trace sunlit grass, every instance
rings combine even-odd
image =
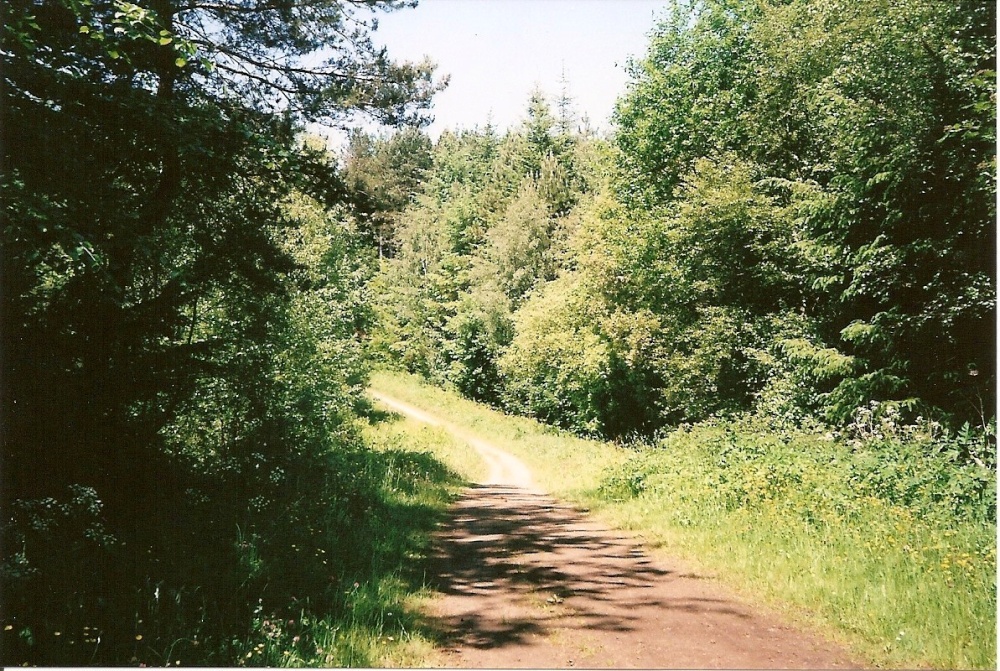
[[[384,372],[373,375],[373,388],[433,413],[516,454],[532,468],[537,482],[548,491],[590,507],[612,525],[637,531],[668,553],[680,556],[754,600],[762,601],[803,625],[814,628],[847,645],[862,662],[895,667],[996,668],[996,524],[961,518],[944,510],[921,511],[858,492],[849,485],[846,466],[851,450],[809,433],[779,438],[758,429],[704,426],[674,434],[656,449],[635,451],[566,434],[524,418],[511,417],[429,385],[412,376]],[[760,456],[735,465],[719,457],[720,433],[734,445],[749,444]]]
[[[626,500],[594,502],[616,525],[641,531],[655,543],[696,562],[746,594],[762,598],[797,619],[831,633],[879,665],[911,667],[921,665],[943,668],[988,668],[996,665],[996,594],[995,531],[987,525],[918,518],[905,509],[877,500],[863,500],[847,517],[819,502],[804,516],[800,504],[815,491],[781,497],[750,508],[723,509],[718,504],[705,454],[670,452],[648,467],[660,476],[644,493]]]
[[[421,422],[393,413],[386,413],[384,421],[369,424],[366,428],[366,436],[369,443],[379,450],[394,449],[429,453],[465,481],[474,482],[485,474],[487,470],[486,465],[480,457],[463,442],[455,437],[446,428],[430,426]]]

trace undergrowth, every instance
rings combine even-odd
[[[293,490],[299,496],[260,506],[251,525],[224,528],[240,516],[211,495],[175,503],[174,517],[173,534],[154,539],[138,534],[138,548],[101,535],[101,503],[91,489],[79,488],[63,500],[30,501],[14,511],[15,525],[4,533],[22,548],[5,568],[2,645],[3,664],[194,666],[411,666],[425,662],[432,653],[434,634],[415,606],[426,591],[421,567],[431,532],[464,480],[431,454],[455,449],[446,433],[423,431],[390,415],[369,410],[360,423],[361,441],[349,448],[329,452],[315,467],[315,488],[309,488],[310,473],[291,474],[304,480]],[[68,604],[64,597],[76,580],[76,595]],[[71,540],[81,547],[62,546]]]
[[[996,664],[996,581],[995,470],[957,462],[948,441],[887,439],[851,444],[811,433],[779,432],[749,422],[704,424],[673,433],[655,449],[643,452],[605,477],[594,495],[611,517],[625,527],[650,531],[657,541],[776,603],[791,605],[813,621],[843,632],[876,662],[893,666],[927,665],[944,668],[988,668]]]

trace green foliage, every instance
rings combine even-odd
[[[612,312],[595,300],[577,275],[568,274],[543,286],[514,316],[515,336],[497,364],[504,381],[502,398],[505,408],[587,435],[621,436],[649,430],[658,419],[659,404],[649,390],[653,388],[648,378],[656,374],[653,336],[660,326],[654,315]]]
[[[358,214],[364,226],[376,240],[380,255],[392,255],[398,221],[401,214],[419,190],[419,186],[432,162],[430,139],[415,128],[406,128],[392,135],[385,142],[378,142],[372,136],[359,132],[353,133],[345,153],[343,175],[348,187],[359,201]]]
[[[489,231],[489,236],[482,250],[482,268],[477,271],[483,276],[482,282],[495,280],[514,306],[533,288],[540,282],[554,278],[555,268],[551,253],[553,225],[543,201],[533,185],[529,184],[522,188],[505,209],[503,216]]]
[[[645,273],[670,278],[666,288],[662,281],[641,282],[633,289],[653,295],[683,328],[706,309],[745,310],[755,317],[804,314],[821,350],[834,350],[854,363],[833,389],[823,389],[821,412],[830,420],[845,424],[854,409],[872,399],[892,399],[962,421],[984,422],[995,399],[994,334],[995,247],[991,228],[995,218],[994,143],[995,6],[976,3],[943,4],[921,1],[859,4],[833,1],[737,4],[719,1],[679,4],[654,32],[647,57],[632,64],[633,85],[617,106],[620,175],[615,188],[626,209],[619,227],[627,229],[650,217],[663,219],[660,248],[652,258],[639,254]],[[603,237],[615,245],[620,237],[612,223]],[[749,368],[738,382],[756,393]],[[705,348],[717,336],[707,324]]]
[[[471,397],[493,403],[502,402],[504,381],[498,363],[514,334],[513,313],[539,289],[556,278],[563,269],[577,261],[570,249],[580,220],[575,207],[605,179],[603,167],[608,162],[595,140],[578,137],[567,127],[558,126],[541,91],[532,94],[524,126],[499,138],[491,127],[442,135],[432,150],[432,161],[419,191],[399,216],[394,240],[395,257],[385,260],[374,282],[378,320],[369,348],[378,358],[443,383],[452,384]],[[389,138],[378,141],[371,151],[377,155],[401,140]],[[386,175],[386,185],[400,178]]]
[[[608,348],[594,328],[593,314],[572,277],[566,276],[548,284],[519,311],[515,319],[516,335],[497,365],[504,380],[504,405],[514,411],[587,434],[598,433],[601,428],[601,410],[597,394],[608,374]]]
[[[497,360],[512,338],[513,326],[510,317],[509,299],[499,291],[486,286],[469,293],[461,299],[457,306],[455,315],[449,319],[445,329],[444,356],[449,363],[445,373],[445,379],[470,398],[490,402],[498,398],[502,384]]]
[[[850,646],[861,663],[897,667],[992,668],[996,659],[996,452],[993,427],[948,433],[936,422],[905,423],[891,405],[877,404],[857,413],[842,435],[827,429],[775,428],[770,416],[706,422],[674,431],[652,444],[619,445],[582,439],[530,420],[504,414],[425,383],[415,376],[374,372],[372,387],[441,417],[467,431],[481,435],[525,461],[542,488],[593,510],[603,521],[634,531],[672,556],[683,556],[698,574],[710,574],[755,600],[765,600],[792,619],[822,628]],[[800,356],[815,351],[800,344]]]
[[[421,614],[419,598],[426,593],[420,564],[430,550],[430,536],[464,481],[442,461],[457,452],[450,437],[402,423],[398,418],[368,408],[361,428],[368,450],[358,453],[350,463],[340,464],[354,484],[345,503],[361,512],[358,519],[345,515],[342,501],[317,500],[316,516],[303,521],[308,533],[285,538],[288,564],[276,569],[308,575],[311,571],[322,584],[315,587],[311,594],[326,594],[330,604],[322,608],[313,600],[297,600],[298,610],[273,610],[267,602],[260,602],[254,610],[252,622],[244,635],[232,645],[233,666],[417,666],[431,657],[431,646],[438,635]]]
[[[325,154],[298,138],[304,120],[343,119],[360,109],[389,120],[416,120],[434,88],[430,65],[396,65],[368,39],[369,8],[333,1],[290,7],[185,4],[157,0],[147,5],[111,1],[4,4],[3,247],[2,292],[3,510],[18,514],[3,530],[2,584],[5,624],[25,636],[3,635],[3,663],[70,664],[169,663],[176,656],[223,665],[233,662],[231,638],[243,635],[255,604],[288,611],[296,599],[322,608],[329,603],[329,574],[315,561],[296,563],[288,550],[324,519],[324,543],[339,544],[358,528],[372,487],[349,473],[363,459],[352,417],[365,372],[358,340],[369,319],[362,287],[370,260],[345,209],[332,209],[348,195]],[[351,569],[348,551],[340,553],[335,570]],[[322,66],[312,59],[321,48],[330,59]]]

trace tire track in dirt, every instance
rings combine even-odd
[[[847,652],[826,640],[795,629],[733,597],[709,577],[690,572],[682,563],[658,558],[654,561],[634,538],[610,530],[534,488],[527,465],[487,441],[433,415],[384,394],[370,392],[385,407],[431,425],[443,427],[471,445],[491,467],[488,476],[467,490],[454,505],[449,521],[438,531],[427,574],[442,597],[435,601],[432,618],[444,635],[443,663],[451,668],[857,668]]]

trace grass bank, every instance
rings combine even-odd
[[[634,450],[572,436],[523,418],[507,416],[402,374],[380,373],[373,376],[373,387],[475,432],[524,459],[535,472],[537,482],[551,492],[590,507],[614,525],[639,532],[670,553],[685,558],[741,592],[843,642],[871,664],[896,667],[987,668],[996,667],[996,470],[966,464],[960,441],[887,430],[854,443],[811,432],[778,432],[752,421],[700,425],[674,433],[655,446]]]
[[[388,395],[434,413],[440,417],[469,430],[522,459],[532,470],[537,484],[547,491],[570,501],[586,505],[592,503],[592,491],[608,469],[624,464],[635,452],[599,441],[580,438],[568,432],[522,417],[507,415],[429,384],[414,376],[378,370],[371,377],[371,387]]]

